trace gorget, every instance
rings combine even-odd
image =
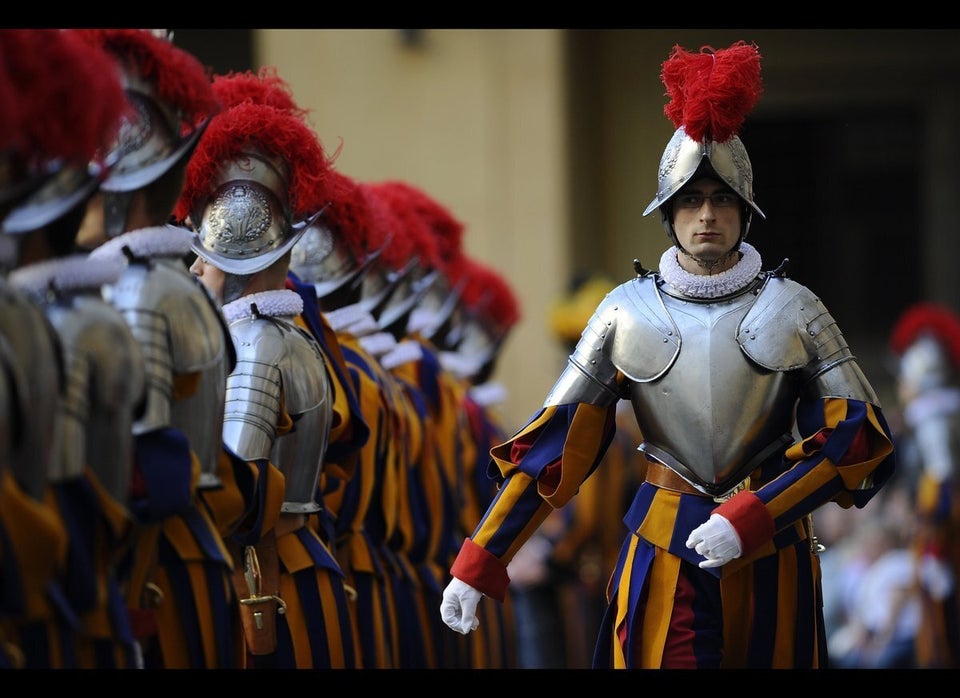
[[[691,274],[680,266],[677,256],[680,252],[676,246],[670,248],[663,253],[660,260],[660,276],[676,293],[693,298],[712,299],[723,297],[741,290],[755,280],[760,272],[762,264],[761,256],[753,246],[744,241],[739,245],[742,256],[736,265],[718,274],[704,275]]]
[[[232,325],[237,320],[259,316],[271,317],[294,318],[303,311],[303,300],[295,291],[284,289],[277,289],[251,294],[238,299],[224,305],[222,311],[227,323]]]

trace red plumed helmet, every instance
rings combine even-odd
[[[18,206],[2,219],[5,233],[25,233],[45,226],[86,201],[107,172],[101,157],[117,132],[127,105],[119,74],[112,59],[98,47],[90,46],[70,30],[42,29],[0,29],[0,83],[6,90],[1,103],[0,151],[4,156],[10,182],[0,187],[0,206]]]
[[[658,209],[699,174],[715,177],[726,183],[758,215],[766,217],[754,201],[752,164],[738,133],[762,93],[759,51],[755,45],[740,41],[725,49],[718,50],[705,46],[698,52],[690,52],[676,45],[662,66],[661,77],[670,100],[663,110],[676,128],[661,157],[658,173],[658,194],[643,212],[644,216]],[[741,231],[742,240],[749,230],[750,216],[746,216]],[[665,215],[663,221],[668,235],[672,237],[672,226]]]
[[[87,41],[104,49],[114,57],[119,67],[130,106],[127,117],[112,147],[112,156],[117,160],[102,188],[107,192],[129,192],[138,190],[152,183],[189,157],[210,117],[220,109],[211,84],[212,73],[192,54],[175,46],[171,41],[145,29],[80,29],[75,31]]]
[[[174,211],[175,218],[184,222],[188,217],[198,232],[199,239],[193,250],[209,262],[229,273],[250,274],[265,268],[288,252],[320,212],[315,202],[330,200],[331,165],[315,133],[300,117],[271,106],[244,101],[222,112],[211,120],[187,166],[185,184]]]
[[[891,332],[889,345],[892,351],[901,357],[920,336],[927,334],[932,335],[943,345],[950,357],[955,369],[960,369],[960,316],[947,306],[930,302],[923,302],[912,305],[900,315]]]
[[[333,233],[346,243],[355,260],[362,261],[371,253],[381,249],[386,239],[386,232],[383,228],[383,221],[377,219],[384,214],[376,203],[371,205],[372,196],[354,180],[335,170],[330,171],[330,183],[327,188],[330,193],[330,199],[322,214],[322,218],[331,228]]]
[[[513,327],[521,318],[520,304],[512,289],[503,276],[491,267],[473,259],[464,256],[464,272],[465,283],[462,295],[462,299],[467,308],[473,312],[489,318],[504,332]]]
[[[16,136],[3,142],[13,144],[19,152],[33,159],[46,160],[58,159],[85,162],[92,159],[98,150],[108,145],[115,132],[126,104],[118,73],[110,58],[100,50],[86,45],[72,30],[40,29],[0,29],[0,60],[5,69],[5,77],[11,92],[2,109],[5,116],[19,113],[19,119],[13,122]]]
[[[367,185],[370,189],[388,209],[393,226],[391,237],[380,258],[386,266],[394,270],[401,270],[415,255],[423,267],[434,270],[441,263],[436,240],[425,218],[418,212],[410,196],[411,186],[403,182],[391,180]]]

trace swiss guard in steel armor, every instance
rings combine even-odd
[[[239,652],[232,626],[230,583],[232,564],[216,520],[200,497],[203,491],[225,488],[219,471],[248,465],[225,454],[221,433],[225,383],[235,358],[226,325],[215,301],[189,272],[185,261],[191,252],[192,231],[168,223],[183,185],[185,167],[212,115],[219,109],[207,70],[195,57],[173,45],[172,36],[161,30],[115,29],[74,30],[112,55],[120,72],[129,108],[109,150],[112,168],[89,206],[77,238],[78,247],[91,250],[89,260],[121,259],[125,264],[118,280],[104,286],[104,297],[121,313],[141,347],[145,363],[145,404],[133,425],[136,463],[128,504],[138,520],[137,540],[123,564],[127,602],[147,668],[224,668],[236,666]]]
[[[809,515],[823,504],[863,507],[889,478],[894,466],[892,439],[877,398],[835,322],[818,297],[782,272],[762,272],[759,252],[745,241],[753,214],[764,216],[754,199],[751,162],[737,132],[761,92],[759,51],[742,41],[725,50],[689,52],[677,46],[663,66],[662,77],[672,100],[664,110],[677,127],[660,161],[658,192],[644,214],[658,210],[673,246],[662,255],[658,272],[637,267],[637,277],[613,289],[599,305],[542,407],[512,439],[492,449],[491,473],[502,482],[497,496],[454,562],[440,611],[447,625],[461,633],[476,627],[475,609],[482,593],[502,601],[509,580],[505,565],[553,507],[562,507],[597,466],[612,437],[618,400],[630,400],[644,440],[639,447],[647,462],[646,477],[624,519],[628,533],[607,588],[608,603],[593,661],[597,668],[813,668],[826,666],[818,550]]]
[[[6,269],[16,267],[0,284],[0,354],[12,386],[14,431],[3,435],[3,447],[11,446],[13,474],[24,490],[19,497],[4,471],[0,497],[0,545],[4,580],[0,594],[0,667],[7,648],[18,647],[18,664],[30,668],[136,668],[136,651],[115,574],[116,558],[130,530],[125,496],[131,470],[130,425],[143,389],[142,355],[121,317],[101,298],[99,285],[120,273],[120,264],[101,266],[72,253],[85,202],[93,195],[109,168],[98,155],[113,138],[126,101],[111,58],[65,29],[0,31],[0,83],[9,78],[16,94],[1,103],[5,122],[21,112],[14,144],[3,141],[5,181],[0,186]]]
[[[258,668],[355,668],[354,643],[341,567],[308,519],[321,510],[318,485],[331,429],[334,396],[324,357],[315,339],[295,321],[304,309],[301,296],[285,287],[291,250],[319,213],[314,204],[322,199],[329,165],[317,137],[297,114],[262,103],[246,101],[229,107],[213,119],[189,166],[186,187],[177,208],[196,229],[192,250],[198,255],[191,269],[220,301],[239,358],[227,381],[223,434],[225,444],[244,459],[264,464],[283,475],[280,509],[262,512],[262,529],[229,539],[239,566],[234,579],[246,635],[246,666]]]

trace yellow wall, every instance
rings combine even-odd
[[[468,255],[499,270],[520,299],[523,317],[508,341],[495,376],[509,387],[510,399],[502,410],[507,423],[518,426],[542,401],[565,360],[565,353],[545,335],[545,308],[561,292],[566,279],[566,225],[566,175],[564,87],[561,32],[553,30],[423,30],[419,45],[405,45],[400,31],[388,29],[277,29],[257,31],[255,50],[258,65],[274,65],[291,86],[299,103],[310,111],[311,122],[329,152],[341,148],[336,165],[341,172],[360,181],[403,180],[419,187],[445,206],[465,225],[464,248]]]

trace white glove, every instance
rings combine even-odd
[[[691,532],[686,542],[686,547],[695,549],[697,553],[708,559],[699,563],[699,567],[703,569],[721,566],[734,559],[738,558],[742,553],[742,545],[738,535],[732,524],[724,517],[718,514],[712,514],[709,519]]]
[[[476,609],[482,596],[481,592],[454,576],[444,591],[440,611],[443,622],[452,629],[465,635],[477,628],[480,620],[476,617]]]

